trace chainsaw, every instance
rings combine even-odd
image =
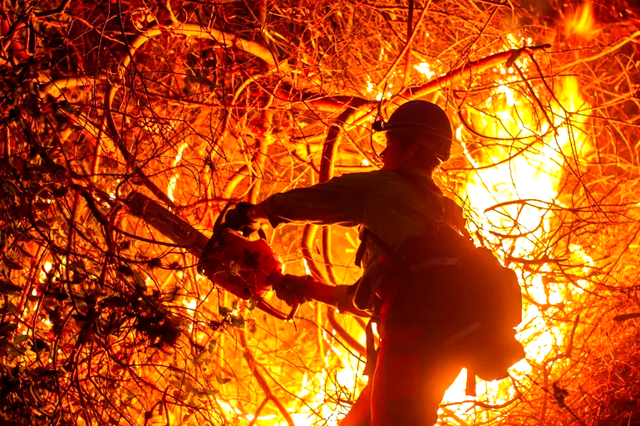
[[[220,214],[214,226],[213,234],[210,239],[194,228],[189,223],[155,201],[134,191],[127,200],[126,204],[130,212],[143,220],[176,244],[199,258],[198,271],[207,277],[216,285],[242,299],[254,301],[256,307],[278,319],[289,320],[295,315],[300,303],[294,301],[290,313],[284,313],[267,302],[264,297],[269,290],[283,279],[282,264],[267,242],[262,232],[259,239],[251,240],[225,224],[226,213],[233,204],[228,204]]]

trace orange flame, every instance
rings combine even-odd
[[[587,40],[592,38],[599,32],[596,26],[596,20],[594,15],[592,2],[588,0],[578,8],[574,13],[570,14],[565,21],[565,36],[568,38],[573,36],[585,39]]]
[[[581,96],[577,79],[570,77],[560,80],[549,104],[545,118],[540,117],[536,107],[516,89],[518,83],[513,75],[503,81],[498,81],[499,86],[485,102],[484,112],[473,112],[470,122],[488,136],[513,141],[482,148],[482,155],[472,156],[462,135],[462,125],[455,133],[463,148],[463,154],[475,169],[468,178],[466,189],[472,209],[478,216],[483,228],[500,232],[527,233],[528,237],[510,239],[506,242],[496,237],[489,242],[501,247],[513,256],[526,258],[532,252],[537,241],[542,239],[551,231],[551,218],[547,210],[536,205],[558,205],[557,197],[565,163],[565,153],[580,156],[589,145],[583,126],[586,116],[578,113],[588,106]],[[524,285],[526,292],[535,304],[525,302],[523,320],[518,333],[519,340],[525,344],[526,358],[511,369],[511,374],[518,380],[526,380],[533,364],[542,362],[553,355],[553,350],[562,344],[568,331],[557,326],[550,327],[543,318],[539,305],[557,305],[573,298],[563,286],[543,282],[542,276],[529,274]],[[445,395],[445,405],[440,414],[477,421],[491,414],[474,412],[473,405],[464,393],[466,374],[464,370]],[[494,404],[503,403],[513,397],[513,390],[506,381],[483,383],[482,389],[478,389],[478,399]],[[570,249],[587,269],[594,263],[577,245]],[[530,200],[525,204],[509,201]],[[483,232],[489,240],[492,234]]]

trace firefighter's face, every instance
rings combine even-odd
[[[415,156],[415,149],[411,149],[413,144],[406,144],[390,136],[387,140],[387,145],[380,155],[383,161],[383,169],[394,170],[401,168],[406,162]]]

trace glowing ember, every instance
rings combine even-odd
[[[434,78],[435,74],[435,73],[431,71],[429,64],[425,62],[423,62],[417,65],[414,65],[414,68],[421,74],[428,79]]]
[[[167,188],[167,195],[171,201],[175,201],[174,193],[180,174],[176,172],[170,179]],[[188,142],[183,142],[179,147],[175,158],[172,164],[172,168],[175,168],[179,163],[182,158],[183,150],[188,147]]]

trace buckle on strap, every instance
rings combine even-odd
[[[411,266],[410,271],[412,273],[435,266],[459,266],[460,262],[457,258],[441,257],[434,257],[413,265]]]

